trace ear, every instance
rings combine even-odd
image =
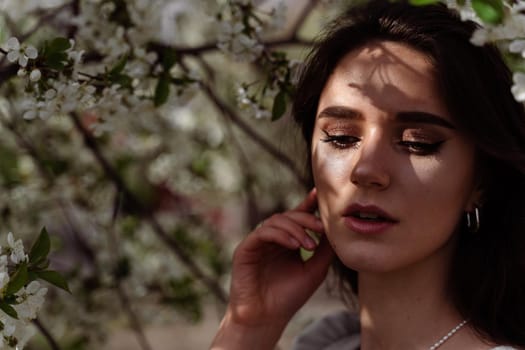
[[[484,199],[484,191],[481,185],[477,185],[473,190],[467,202],[465,207],[465,211],[470,212],[474,211],[475,207],[479,208],[483,205]]]

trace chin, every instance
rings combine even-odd
[[[401,264],[401,262],[394,259],[389,259],[389,254],[385,252],[381,252],[376,249],[372,249],[356,242],[352,246],[345,249],[336,249],[336,253],[341,262],[348,268],[361,273],[387,273],[395,270],[399,268]]]

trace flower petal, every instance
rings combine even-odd
[[[26,56],[30,59],[35,59],[38,57],[38,53],[37,49],[33,46],[29,45],[25,50],[24,52]]]
[[[9,51],[7,55],[7,57],[8,61],[13,62],[17,61],[20,55],[19,51]]]
[[[20,44],[17,38],[16,37],[12,37],[10,38],[9,38],[6,44],[7,44],[7,48],[10,50],[19,50],[20,48]]]

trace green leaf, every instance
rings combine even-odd
[[[174,230],[173,234],[173,238],[177,241],[180,246],[191,254],[196,254],[197,252],[198,247],[198,243],[193,236],[191,236],[188,232],[185,227],[179,226]]]
[[[14,294],[27,284],[29,279],[28,275],[27,264],[23,263],[18,266],[18,268],[14,274],[11,278],[6,288],[5,294],[8,295]]]
[[[128,60],[128,55],[124,55],[124,56],[120,58],[120,59],[110,71],[109,74],[113,76],[115,75],[119,75],[122,72],[126,65]]]
[[[176,51],[170,48],[166,48],[162,53],[161,59],[161,63],[163,67],[166,72],[170,70],[175,64],[177,60],[177,55]]]
[[[504,15],[504,9],[503,4],[501,0],[472,0],[472,7],[477,15],[483,22],[493,24],[497,24],[502,22]]]
[[[69,40],[67,38],[59,37],[54,39],[49,43],[49,51],[52,52],[63,52],[71,48],[71,44]]]
[[[68,170],[69,170],[69,166],[70,166],[67,160],[58,158],[57,159],[56,154],[50,155],[44,155],[41,160],[42,164],[47,170],[51,171],[53,175],[57,176],[63,174]]]
[[[18,315],[15,309],[10,305],[4,302],[0,302],[0,309],[6,313],[8,315],[15,319],[18,319]]]
[[[121,280],[129,276],[131,272],[131,265],[130,260],[126,257],[123,257],[119,258],[117,263],[113,271],[114,276],[117,280]]]
[[[39,236],[31,248],[29,255],[29,264],[38,264],[47,258],[50,250],[50,239],[46,229],[45,230],[45,226],[41,231]]]
[[[124,88],[128,88],[131,87],[132,82],[132,78],[127,75],[123,74],[118,74],[120,75],[112,76],[112,77],[111,81],[118,84],[122,87]]]
[[[439,2],[441,0],[409,0],[409,2],[411,5],[418,6],[422,6],[426,5],[435,4]]]
[[[155,90],[154,102],[157,107],[163,104],[167,101],[169,95],[170,89],[170,80],[169,76],[165,75],[164,75],[160,77]]]
[[[300,254],[301,258],[304,262],[310,260],[308,259],[312,258],[315,253],[315,251],[310,251],[305,249],[301,247],[300,250]],[[318,235],[313,231],[307,229],[306,231],[309,236],[318,243],[319,243],[320,239]]]
[[[45,64],[49,67],[56,70],[63,70],[67,61],[67,56],[68,55],[63,52],[50,52],[46,54],[45,59]]]
[[[20,183],[21,177],[19,169],[19,162],[16,153],[12,150],[0,144],[0,183],[9,188],[14,187]]]
[[[211,163],[209,158],[204,154],[193,159],[191,163],[190,170],[196,175],[203,178],[206,178],[210,172]]]
[[[28,283],[29,283],[37,279],[38,279],[38,275],[34,271],[28,270]]]
[[[282,117],[286,110],[286,94],[282,89],[276,96],[274,100],[274,102],[272,110],[272,121],[278,120],[278,119]]]
[[[36,275],[41,279],[46,281],[53,285],[66,291],[70,293],[71,293],[66,280],[61,274],[55,271],[47,270],[43,271],[35,271]]]

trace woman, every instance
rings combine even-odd
[[[299,82],[293,112],[306,140],[315,188],[295,210],[275,215],[266,220],[239,245],[234,256],[230,303],[212,347],[216,349],[272,349],[290,319],[322,282],[333,259],[341,279],[357,297],[359,311],[355,317],[347,313],[329,317],[315,324],[298,339],[295,349],[443,349],[509,349],[525,347],[525,263],[523,252],[525,248],[525,117],[522,106],[515,101],[510,93],[511,75],[496,49],[490,46],[475,47],[469,41],[476,24],[462,21],[443,5],[413,7],[404,3],[374,2],[352,9],[335,21],[309,57]],[[299,247],[316,251],[311,259],[303,263],[296,252]],[[320,233],[320,242],[315,244],[305,229]]]

